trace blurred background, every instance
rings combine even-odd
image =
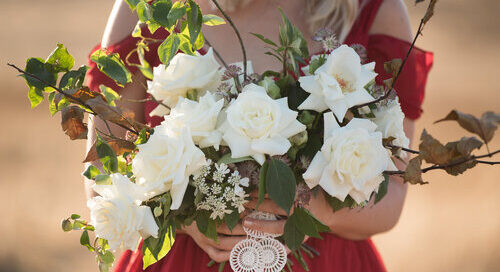
[[[85,64],[88,52],[100,40],[108,14],[114,1],[90,0],[1,0],[0,17],[0,122],[2,130],[0,140],[0,272],[41,271],[97,271],[93,256],[79,244],[79,233],[62,233],[60,221],[74,212],[88,218],[81,174],[83,169],[84,141],[69,141],[60,128],[60,117],[51,118],[45,101],[38,109],[30,110],[25,82],[4,64],[11,62],[23,66],[26,58],[33,56],[45,58],[58,43],[64,43],[75,57],[77,65]],[[500,168],[483,165],[454,179],[440,172],[432,172],[424,177],[431,185],[411,187],[400,222],[391,232],[373,237],[390,271],[500,271]],[[500,40],[500,0],[441,0],[437,5],[436,15],[424,30],[424,36],[418,41],[418,47],[435,52],[435,63],[429,79],[423,117],[418,121],[418,134],[425,126],[430,133],[444,142],[456,139],[465,132],[452,122],[433,125],[433,121],[442,118],[453,108],[478,115],[489,109],[500,113],[500,93],[498,79],[500,56],[499,44]],[[415,31],[427,3],[415,6],[413,1],[406,1]],[[500,130],[490,145],[492,149],[500,149]]]

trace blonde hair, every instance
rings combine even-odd
[[[321,28],[329,28],[336,34],[339,41],[343,42],[351,29],[357,17],[360,7],[359,0],[302,0],[306,2],[309,28],[310,32],[314,33]],[[250,0],[217,0],[224,10],[233,11],[237,8],[240,8],[252,1]]]

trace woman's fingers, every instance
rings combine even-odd
[[[260,220],[247,217],[247,218],[244,219],[243,224],[246,227],[254,230],[261,231],[266,233],[279,234],[283,234],[286,220]]]
[[[247,208],[254,209],[260,211],[267,212],[273,214],[286,216],[288,215],[286,212],[270,199],[265,199],[257,208],[257,204],[258,200],[256,199],[252,199],[251,201],[247,202],[244,206]]]
[[[213,246],[218,249],[224,251],[231,251],[236,244],[242,240],[246,239],[246,236],[225,236],[219,235],[218,240],[216,243],[215,240]]]
[[[224,224],[220,225],[217,229],[217,231],[219,234],[230,235],[237,235],[235,236],[242,235],[246,235],[245,231],[243,229],[242,225],[239,223],[231,230],[228,228],[226,224]]]
[[[221,263],[225,261],[228,261],[230,256],[230,251],[226,251],[220,250],[212,246],[208,245],[204,250],[209,256],[211,259],[218,263]]]

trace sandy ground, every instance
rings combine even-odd
[[[76,57],[78,64],[84,64],[89,50],[100,38],[112,1],[41,0],[2,0],[0,11],[0,94],[0,123],[2,127],[0,148],[0,271],[16,272],[27,271],[97,271],[92,255],[78,244],[78,234],[62,233],[59,220],[73,212],[88,216],[81,177],[84,142],[69,142],[60,130],[59,119],[50,118],[45,104],[34,110],[30,109],[23,80],[15,77],[15,73],[4,65],[8,61],[22,65],[28,56],[44,57],[60,42],[64,43]],[[481,166],[455,179],[438,172],[429,174],[426,178],[432,185],[411,187],[400,222],[391,232],[373,237],[390,271],[500,271],[500,168]],[[487,110],[500,111],[500,93],[497,82],[499,69],[500,53],[497,45],[500,40],[499,24],[500,0],[443,0],[438,4],[437,15],[427,27],[418,45],[435,53],[435,65],[430,76],[423,117],[418,123],[418,131],[425,127],[434,135],[444,141],[455,139],[462,131],[454,124],[431,125],[433,121],[442,117],[454,107],[477,115]],[[414,26],[424,10],[407,1]],[[500,148],[500,136],[490,144],[493,149]]]

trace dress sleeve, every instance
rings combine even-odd
[[[110,78],[100,71],[95,63],[90,60],[90,55],[97,50],[101,49],[101,45],[97,45],[92,50],[88,58],[88,64],[90,68],[86,74],[87,86],[94,91],[99,91],[99,86],[104,85],[111,88],[116,91],[119,92],[121,88]],[[126,63],[125,60],[128,54],[136,48],[139,38],[135,38],[130,35],[118,43],[117,43],[107,48],[107,51],[119,54],[121,59]],[[145,53],[146,60],[154,67],[158,66],[160,62],[157,52],[160,43],[156,42],[149,44],[149,51]],[[141,32],[144,37],[162,40],[168,36],[168,33],[165,29],[161,28],[154,33],[155,34],[150,33],[147,27],[142,27]],[[128,60],[132,63],[139,64],[138,54],[134,53]],[[129,70],[133,73],[135,73],[139,70],[133,66],[126,65]]]
[[[419,118],[422,112],[422,106],[428,74],[433,64],[433,54],[415,47],[412,51],[396,83],[395,88],[399,98],[403,111],[407,118],[414,119]],[[404,59],[411,45],[410,43],[387,35],[379,34],[369,36],[367,48],[368,60],[376,62],[375,70],[379,75],[377,78],[377,84],[383,84],[384,81],[392,76],[384,70],[384,63],[397,58]]]

